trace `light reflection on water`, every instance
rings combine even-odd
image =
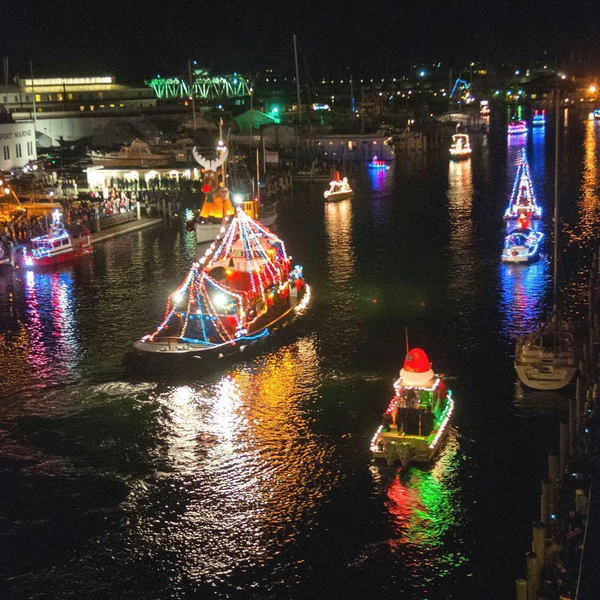
[[[461,502],[458,479],[460,471],[459,447],[456,432],[451,429],[436,463],[430,467],[413,467],[403,470],[390,481],[390,467],[371,466],[371,471],[376,491],[384,496],[384,503],[388,513],[393,537],[385,542],[388,553],[403,555],[406,563],[403,573],[403,584],[426,597],[437,578],[443,577],[468,561],[462,553],[459,545],[450,543],[449,538],[463,523],[465,512]],[[362,559],[368,558],[368,553],[381,552],[380,548],[370,548]]]
[[[263,359],[233,370],[213,383],[179,386],[158,394],[156,398],[165,414],[164,433],[167,454],[161,477],[129,499],[130,511],[147,515],[129,535],[128,546],[139,556],[166,548],[181,567],[181,578],[202,581],[219,580],[236,570],[258,566],[278,555],[278,549],[304,534],[319,503],[335,487],[338,477],[331,464],[333,447],[312,430],[306,407],[318,392],[322,378],[314,339],[305,338],[269,354]],[[185,505],[170,515],[171,486],[184,490]],[[156,529],[155,518],[165,522],[166,526]],[[152,504],[165,502],[164,508]]]
[[[546,306],[545,298],[547,289],[550,284],[551,274],[550,262],[543,255],[537,262],[527,265],[519,265],[501,264],[500,269],[502,328],[503,333],[508,339],[513,340],[520,338],[529,333],[539,324],[540,315],[544,314]]]

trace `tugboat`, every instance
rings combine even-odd
[[[246,215],[242,208],[238,208],[218,246],[214,241],[200,260],[194,264],[177,290],[169,296],[164,319],[155,331],[134,344],[135,360],[138,364],[164,362],[171,359],[196,358],[207,364],[219,363],[271,338],[275,333],[284,328],[307,310],[311,296],[310,287],[304,283],[302,268],[298,265],[291,267],[291,258],[287,255],[283,241],[259,223]]]
[[[24,250],[22,256],[22,265],[26,268],[34,268],[47,267],[71,261],[92,252],[91,240],[88,235],[80,236],[75,242],[62,223],[62,214],[56,209],[52,215],[53,222],[47,235],[31,239],[32,248],[30,253]]]
[[[330,182],[330,189],[324,192],[324,197],[326,201],[339,201],[348,199],[353,197],[354,193],[349,184],[347,176],[340,180],[339,172],[336,172],[336,179]]]
[[[530,263],[536,260],[539,256],[539,251],[541,242],[544,236],[541,232],[530,229],[530,222],[528,216],[523,214],[519,216],[518,224],[518,228],[509,233],[506,237],[504,247],[502,254],[502,261],[508,263]]]
[[[517,171],[509,203],[504,215],[505,220],[517,219],[523,214],[533,219],[540,219],[542,215],[542,207],[538,205],[534,191],[526,153],[525,149],[521,149],[516,160]]]
[[[452,136],[452,144],[449,150],[450,155],[451,159],[456,160],[465,159],[471,157],[472,151],[468,135],[459,133]]]
[[[390,466],[399,460],[404,468],[413,463],[431,463],[440,447],[448,427],[454,406],[451,392],[447,390],[441,375],[434,374],[426,354],[421,348],[414,348],[407,353],[399,378],[394,384],[395,394],[383,416],[383,422],[377,430],[371,442],[370,449],[374,458],[386,460]]]
[[[528,133],[527,122],[523,120],[512,120],[508,125],[508,135],[520,135]]]

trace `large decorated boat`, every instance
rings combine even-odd
[[[242,208],[238,208],[222,238],[212,244],[201,259],[193,265],[179,288],[169,296],[164,319],[155,331],[134,344],[137,359],[163,361],[168,357],[191,357],[212,363],[234,356],[267,339],[288,325],[305,311],[310,301],[312,291],[304,282],[301,266],[291,267],[291,258],[287,255],[284,243],[264,226],[249,217]]]
[[[82,256],[93,252],[89,235],[81,235],[75,239],[65,228],[62,222],[62,214],[56,209],[52,215],[52,223],[49,233],[31,240],[31,251],[23,250],[21,262],[25,268],[33,268],[48,267],[72,261]]]
[[[390,466],[399,460],[405,467],[412,463],[427,463],[432,462],[443,441],[453,411],[454,405],[451,392],[447,390],[442,376],[434,374],[426,354],[421,348],[414,348],[407,353],[399,378],[394,384],[395,393],[371,442],[370,449],[374,458],[386,460]]]
[[[508,206],[504,214],[504,219],[518,219],[522,214],[532,219],[540,219],[542,215],[542,208],[537,202],[533,187],[531,175],[525,149],[521,149],[516,160],[517,171],[514,182]]]
[[[465,159],[471,157],[472,150],[470,145],[469,136],[466,134],[459,133],[452,136],[452,144],[449,150],[450,155],[451,159],[456,160]]]
[[[324,197],[326,201],[339,201],[348,199],[353,197],[354,193],[348,181],[347,177],[340,178],[338,173],[336,173],[336,179],[330,182],[330,188],[324,192]]]

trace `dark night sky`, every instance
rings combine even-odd
[[[198,64],[220,72],[249,72],[266,67],[293,69],[292,33],[298,33],[302,54],[315,80],[323,73],[343,73],[348,67],[358,74],[397,74],[408,64],[435,61],[458,64],[472,60],[514,60],[543,59],[545,50],[550,61],[558,54],[567,58],[572,51],[598,57],[600,53],[600,24],[597,1],[563,2],[556,6],[547,0],[479,0],[458,0],[450,2],[376,0],[366,1],[265,0],[258,2],[233,0],[216,3],[170,0],[159,2],[138,2],[134,0],[28,1],[7,0],[3,9],[0,32],[0,54],[10,56],[12,76],[17,69],[24,75],[31,57],[37,75],[70,75],[115,74],[124,82],[138,82],[157,73],[163,75],[176,74],[184,68],[188,57],[197,58]]]

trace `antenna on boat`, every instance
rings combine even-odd
[[[409,348],[408,331],[407,327],[405,327],[405,335],[406,345],[406,349],[407,355],[410,351]]]

